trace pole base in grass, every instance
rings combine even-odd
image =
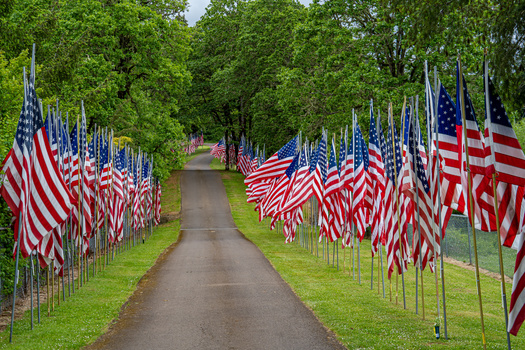
[[[434,330],[436,338],[437,339],[441,338],[440,337],[440,327],[441,326],[437,325],[435,327],[434,325]]]

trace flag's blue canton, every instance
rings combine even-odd
[[[138,156],[136,156],[134,163],[134,185],[136,189],[138,185],[139,175],[140,175],[139,164],[138,165],[140,157]]]
[[[379,135],[378,134],[381,153],[381,154],[383,161],[385,161],[387,152],[387,148],[386,143],[383,132],[381,124],[379,122],[378,129],[379,127],[378,131]]]
[[[329,164],[329,169],[336,168],[339,172],[338,166],[337,168],[337,163],[336,159],[335,150],[334,144],[332,142],[332,149],[330,153]]]
[[[319,151],[319,147],[316,149],[315,149],[311,152],[310,163],[309,173],[311,173],[315,171],[318,161]]]
[[[129,164],[128,162],[129,160],[127,156],[126,155],[126,147],[124,147],[119,153],[120,159],[122,163],[122,167],[124,171],[125,170],[129,168]]]
[[[305,147],[301,153],[300,163],[298,167],[297,166],[298,170],[300,168],[306,167],[308,164],[307,160],[306,147]]]
[[[364,139],[358,124],[356,122],[355,138],[356,146],[354,158],[354,169],[357,169],[362,163],[364,166],[364,170],[366,171],[368,170],[369,162],[368,150]]]
[[[407,126],[410,122],[410,110],[408,106],[405,111],[405,117],[404,124],[401,124],[401,127],[405,126],[405,128],[403,131],[404,135],[402,136],[405,138],[403,138],[405,146],[406,146],[408,141],[409,135],[409,131]]]
[[[83,160],[85,157],[86,148],[87,142],[87,136],[86,127],[85,118],[82,118],[80,132],[80,136],[79,134],[80,140],[80,153]]]
[[[101,134],[99,153],[100,151],[99,173],[104,167],[104,165],[108,164],[108,147],[107,140],[104,140],[102,135]]]
[[[149,177],[149,160],[148,162],[143,154],[143,158],[142,177],[143,180]]]
[[[318,154],[318,160],[321,171],[321,175],[323,183],[325,183],[327,178],[327,166],[326,161],[327,163],[326,152],[326,135],[323,135],[323,136],[319,145]]]
[[[370,126],[369,139],[369,143],[373,145],[378,149],[380,149],[378,136],[377,133],[375,119],[372,112],[371,117]]]
[[[495,91],[494,86],[491,79],[488,77],[489,87],[489,100],[491,112],[491,122],[502,125],[507,127],[512,128],[510,122],[500,98]]]
[[[59,119],[58,126],[60,135],[60,139],[61,149],[62,154],[69,151],[68,142],[69,138],[66,130],[62,124],[60,118]]]
[[[430,189],[429,187],[421,157],[419,153],[418,142],[415,137],[416,132],[414,125],[415,124],[414,120],[410,120],[409,124],[408,124],[406,129],[408,134],[407,154],[411,155],[414,161],[412,165],[413,171],[417,173],[418,180],[423,186],[424,190],[428,193]],[[420,133],[420,130],[417,131]]]
[[[476,121],[477,126],[477,122],[473,107],[464,76],[463,77],[463,90],[465,105],[465,120]],[[459,62],[457,66],[456,83],[456,124],[460,126],[462,125],[462,116],[460,98],[459,71]]]
[[[78,150],[79,136],[77,131],[78,127],[78,123],[76,123],[72,130],[70,134],[71,142],[71,146],[73,155],[77,155],[78,154]]]
[[[33,144],[33,136],[37,130],[43,127],[42,117],[41,117],[39,105],[33,85],[30,78],[29,87],[27,91],[27,96],[24,96],[24,101],[19,121],[17,126],[16,141],[20,149],[26,148],[31,155]]]
[[[392,182],[395,182],[395,178],[399,173],[402,165],[401,154],[398,140],[397,135],[395,123],[389,128],[386,143],[386,151],[385,168],[387,175]],[[395,154],[395,169],[394,166],[394,152]],[[395,145],[395,151],[393,148],[393,141]],[[392,135],[392,129],[394,129],[394,135]]]
[[[290,141],[282,148],[278,151],[278,160],[290,157],[295,155],[297,147],[297,142],[298,136],[296,136]]]
[[[114,156],[114,159],[115,167],[118,171],[122,172],[124,169],[123,163],[121,159],[120,152],[116,152]]]
[[[455,104],[443,85],[441,85],[440,90],[440,94],[438,102],[438,133],[448,135],[457,138],[456,127],[456,106]]]
[[[402,160],[400,142],[397,134],[395,122],[393,122],[394,135],[395,149],[395,154],[396,166],[395,170],[397,175],[399,175],[402,165]]]
[[[96,133],[92,138],[89,144],[88,143],[89,156],[91,160],[96,160],[95,147]]]
[[[292,162],[289,166],[285,172],[286,176],[290,179],[295,171],[298,163],[299,161],[300,153],[298,153],[294,158]]]
[[[339,162],[339,168],[342,169],[343,165],[346,161],[346,141],[343,135],[341,135],[340,143]]]
[[[49,112],[46,118],[46,122],[44,124],[46,132],[49,142],[50,146],[56,144],[57,144],[57,137],[55,128],[55,124],[53,115]]]

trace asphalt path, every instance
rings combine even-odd
[[[181,177],[182,209],[181,235],[177,244],[172,247],[145,276],[121,313],[118,321],[90,348],[95,349],[337,349],[345,349],[292,291],[256,246],[244,237],[234,224],[224,187],[219,173],[208,168],[213,157],[204,153],[188,163]]]

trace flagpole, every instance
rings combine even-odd
[[[95,170],[94,168],[95,179],[94,198],[95,204],[94,209],[95,207],[94,216],[94,231],[94,241],[95,243],[93,261],[93,277],[96,273],[98,254],[99,243],[97,242],[99,238],[98,236],[99,232],[98,225],[99,220],[98,207],[99,203],[98,202],[98,195],[99,188],[98,180],[99,176],[98,172],[99,168],[98,146],[99,148],[98,140],[99,134],[97,131],[97,125],[95,122],[93,140],[94,144]]]
[[[448,340],[447,326],[446,307],[445,289],[444,268],[443,253],[441,247],[443,240],[442,228],[441,219],[441,198],[440,191],[439,187],[437,192],[439,207],[438,205],[439,218],[440,250],[440,260],[441,258],[440,267],[442,285],[443,307],[445,340]],[[434,119],[434,127],[436,135],[435,139],[436,141],[436,155],[438,164],[437,173],[437,179],[438,187],[441,183],[441,175],[440,171],[441,167],[441,162],[439,152],[439,143],[437,117],[437,110],[436,112],[436,116]],[[439,94],[438,91],[437,68],[438,67],[434,66],[435,93],[435,109],[438,105],[438,98]]]
[[[416,146],[415,141],[417,136],[419,143],[419,135],[420,131],[418,127],[416,131],[416,125],[418,125],[418,101],[419,103],[418,95],[416,95],[415,110],[414,112],[413,98],[411,98],[411,110],[410,119],[414,118],[414,125],[413,123],[414,131],[413,140],[412,140],[414,152],[414,157],[415,157],[413,165],[416,172],[415,177],[416,193],[418,192],[419,180],[418,176],[419,170],[417,164],[415,163],[417,155],[416,152],[419,152],[419,150]],[[418,233],[419,257],[419,266],[421,277],[422,308],[423,320],[425,320],[424,295],[423,270],[422,261],[423,260],[422,255],[423,257],[421,238],[420,210],[419,200],[419,196],[417,193],[416,198],[417,211]],[[417,306],[416,308],[416,315],[417,313]],[[416,284],[416,290],[417,288],[417,282]],[[416,297],[416,303],[417,301],[417,295]]]
[[[403,299],[404,305],[404,309],[406,309],[405,282],[404,284],[404,262],[403,247],[401,227],[399,209],[399,195],[397,173],[397,169],[395,151],[396,151],[395,138],[395,133],[393,119],[392,103],[390,103],[389,113],[389,117],[391,124],[392,135],[393,151],[394,175],[395,183],[394,185],[396,193],[396,213],[398,221],[399,239],[399,248],[401,259],[400,263],[400,267],[402,278]],[[396,305],[397,303],[398,287],[396,282]],[[406,96],[405,98],[403,106],[403,111],[405,111],[406,103]],[[396,274],[396,279],[398,279],[399,273]]]
[[[31,252],[30,259],[30,281],[31,281],[30,285],[31,295],[30,301],[31,305],[30,304],[31,322],[31,327],[32,331],[34,327],[34,310],[33,306],[34,302],[34,298],[33,293],[34,295],[33,281],[34,277],[33,268],[34,268],[33,261],[33,252]]]
[[[77,115],[77,125],[76,123],[77,129],[77,179],[78,183],[77,184],[78,202],[77,221],[77,236],[76,238],[78,247],[78,274],[77,283],[78,283],[77,287],[80,288],[82,284],[81,283],[82,279],[81,258],[81,251],[80,240],[81,228],[80,224],[81,220],[81,206],[82,202],[81,195],[82,197],[81,188],[81,183],[80,172],[81,168],[80,153],[79,127],[79,119]]]
[[[374,272],[373,266],[374,258],[374,254],[371,254],[371,290],[373,290],[373,270]],[[373,115],[373,99],[371,99],[370,104],[371,115]],[[378,294],[379,292],[379,274],[378,275]],[[373,242],[371,238],[371,243],[372,249],[370,250],[373,250]],[[378,269],[379,267],[379,265],[378,263]],[[379,269],[378,270],[378,274],[379,273]],[[374,199],[375,201],[375,198]]]
[[[346,248],[345,245],[346,241],[347,221],[347,205],[346,200],[347,196],[347,192],[346,188],[343,187],[344,193],[343,199],[344,207],[343,205],[344,211],[344,223],[342,235],[343,260],[343,273],[345,273]],[[346,126],[344,143],[345,151],[345,159],[343,160],[339,160],[342,165],[344,160],[345,168],[346,169],[346,159],[347,153],[346,155],[347,149],[346,151],[347,145],[347,130],[348,126]],[[341,139],[343,136],[342,131],[342,127],[341,130]],[[346,171],[345,172],[345,177],[346,175]],[[343,182],[344,184],[344,180],[343,178]]]
[[[500,225],[498,203],[497,190],[496,173],[492,172],[492,179],[496,225],[497,231],[497,240],[499,260],[500,270],[501,284],[502,300],[504,308],[505,327],[508,349],[511,349],[510,333],[508,331],[508,316],[506,292],[506,286],[501,244]],[[485,105],[486,115],[486,121],[489,125],[485,130],[492,134],[491,117],[492,119],[491,112],[492,113],[490,105],[489,94],[488,63],[485,51],[484,74]],[[491,156],[490,160],[493,165],[495,164],[491,134],[487,139],[490,144]]]
[[[425,60],[425,92],[426,90],[425,99],[426,114],[427,128],[427,142],[429,155],[428,158],[429,162],[428,166],[431,171],[427,171],[430,175],[429,180],[431,188],[430,192],[432,205],[432,229],[433,253],[434,263],[436,267],[434,271],[436,292],[436,300],[437,316],[440,320],[440,311],[439,288],[437,272],[437,247],[435,235],[435,226],[434,192],[434,188],[440,189],[438,183],[434,183],[434,171],[435,173],[432,151],[432,119],[434,115],[434,109],[431,104],[430,84],[428,76],[428,64]],[[441,202],[437,202],[438,210],[438,222],[441,222],[441,212],[439,209],[441,206]]]
[[[350,214],[350,224],[352,239],[353,244],[352,245],[352,255],[353,263],[352,261],[353,273],[353,278],[355,281],[355,256],[354,252],[355,248],[355,235],[353,221],[353,190],[351,195],[352,201],[352,208]],[[353,177],[355,178],[354,168],[355,160],[355,126],[354,109],[352,109],[352,152],[353,162],[352,160]]]
[[[16,247],[15,270],[13,293],[11,321],[10,332],[10,343],[12,343],[13,330],[14,322],[15,309],[16,299],[16,289],[18,281],[19,275],[18,270],[20,251],[20,239],[22,223],[22,214],[23,213],[19,212],[19,216],[18,231],[16,243],[17,247]],[[24,81],[25,79],[25,66],[24,68]]]
[[[470,167],[468,141],[467,134],[467,130],[464,101],[463,73],[459,53],[458,55],[458,66],[459,70],[458,75],[460,94],[460,101],[461,105],[462,123],[466,160],[468,183],[468,193],[469,199],[468,203],[471,216],[471,223],[474,249],[476,266],[475,269],[475,273],[479,304],[483,346],[486,350],[486,343],[484,321],[483,313],[481,292],[479,274],[479,267],[476,234],[475,229],[473,200],[472,189],[472,183]]]

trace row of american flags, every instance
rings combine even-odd
[[[236,156],[234,147],[222,139],[212,147],[211,153],[224,162],[228,151],[230,160],[246,177],[248,201],[255,203],[260,220],[270,217],[272,230],[280,220],[286,242],[294,241],[297,228],[303,221],[303,205],[314,196],[319,208],[319,240],[340,241],[343,248],[351,246],[353,237],[363,240],[366,228],[370,229],[373,257],[383,245],[387,253],[388,279],[394,274],[402,274],[412,262],[418,269],[435,271],[449,219],[454,209],[466,215],[476,229],[489,232],[499,230],[501,245],[518,249],[515,267],[507,330],[511,334],[516,335],[525,318],[525,237],[523,233],[525,216],[525,157],[502,103],[488,74],[487,63],[484,71],[485,117],[484,134],[480,130],[464,77],[458,60],[456,95],[455,102],[440,82],[432,86],[426,73],[424,101],[419,101],[418,97],[403,101],[399,130],[393,117],[392,104],[388,106],[387,123],[381,123],[379,112],[370,101],[368,145],[352,110],[352,136],[348,135],[348,125],[338,140],[323,130],[318,142],[302,142],[299,134],[265,161],[263,153],[253,152],[252,145],[243,140]],[[410,245],[408,237],[409,223],[414,229]],[[421,103],[426,115],[421,119],[418,112]],[[420,120],[426,120],[426,133],[422,131]]]
[[[188,135],[188,139],[184,146],[184,152],[189,155],[195,153],[197,149],[199,146],[203,146],[204,142],[203,133],[202,131],[199,133],[191,133]]]
[[[117,144],[113,138],[113,131],[97,129],[89,136],[86,129],[86,119],[83,104],[81,116],[69,132],[69,116],[63,120],[60,110],[48,106],[47,119],[43,121],[43,109],[35,90],[34,54],[28,82],[24,70],[24,98],[13,146],[2,163],[0,175],[0,193],[10,209],[14,220],[15,245],[12,256],[18,261],[19,253],[24,258],[37,256],[42,268],[50,267],[55,274],[64,277],[64,246],[77,252],[79,261],[88,262],[87,256],[90,250],[90,244],[95,243],[93,263],[99,255],[107,254],[108,259],[110,250],[138,234],[144,236],[160,223],[161,205],[161,187],[159,181],[152,176],[153,158],[141,151],[135,152],[129,147]],[[82,279],[82,269],[78,280]]]

